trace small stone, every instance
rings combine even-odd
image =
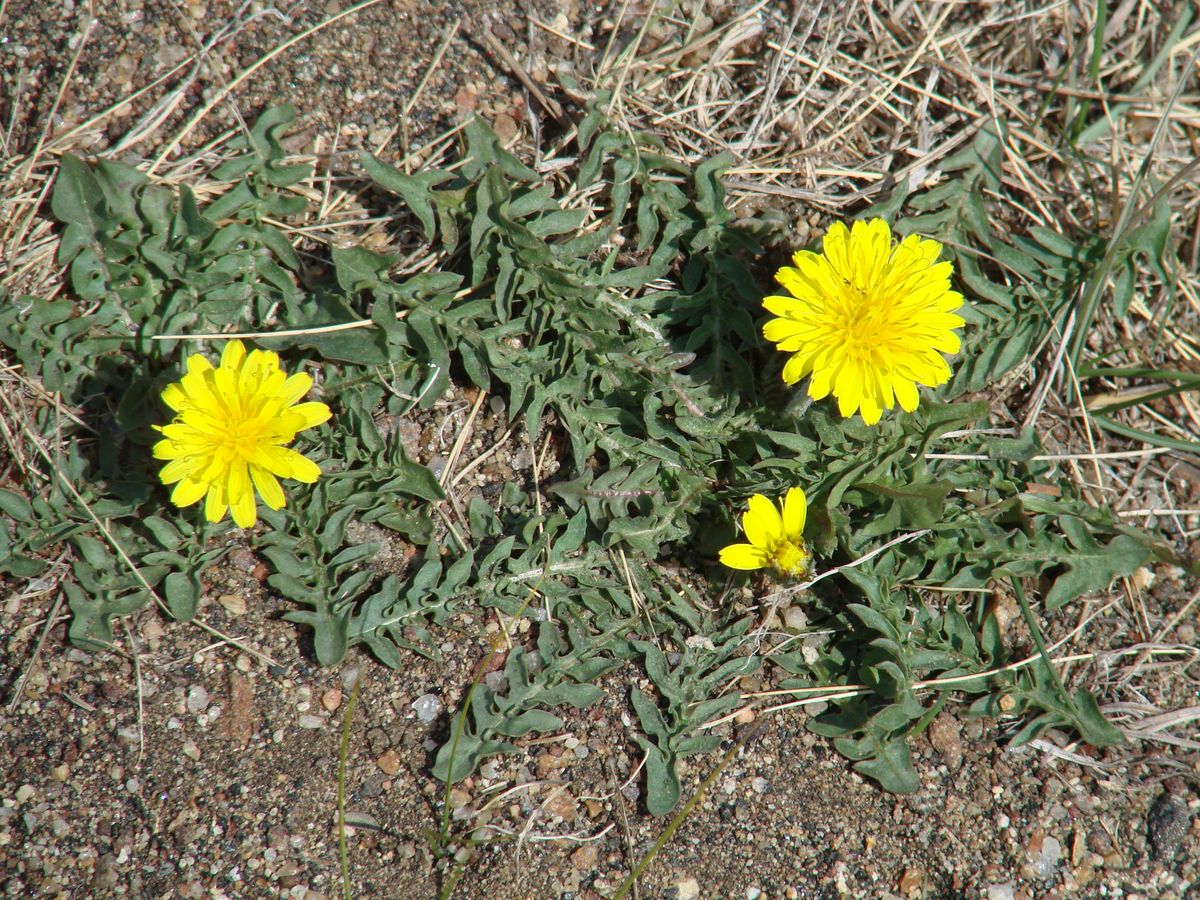
[[[163,626],[156,618],[150,618],[145,621],[140,630],[143,638],[146,642],[148,647],[151,651],[156,651],[160,648],[164,630]]]
[[[765,778],[760,776],[752,779],[751,786],[754,791],[759,794],[766,794],[770,789],[770,782]]]
[[[388,748],[379,755],[376,760],[376,764],[381,771],[388,775],[395,775],[399,770],[401,766],[401,758],[394,748]]]
[[[987,900],[1014,900],[1015,896],[1015,883],[1011,882],[996,884],[989,884],[987,890]]]
[[[333,713],[340,707],[343,697],[342,690],[335,688],[324,692],[321,697],[321,704],[328,712]]]
[[[229,694],[228,713],[222,719],[222,733],[231,740],[245,746],[253,736],[255,726],[256,712],[253,696],[253,690],[249,679],[239,672],[231,672],[229,678]]]
[[[1087,854],[1086,839],[1086,835],[1083,829],[1077,829],[1073,833],[1071,848],[1071,865],[1078,868]]]
[[[51,776],[55,781],[62,782],[66,782],[70,774],[70,767],[64,763],[51,768]]]
[[[745,725],[754,721],[756,717],[753,709],[749,707],[744,707],[737,712],[734,716],[734,721],[740,725]]]
[[[218,603],[223,607],[230,616],[241,616],[246,614],[247,610],[247,604],[245,598],[239,594],[223,594],[217,597]]]
[[[914,867],[905,870],[900,880],[899,889],[903,896],[908,896],[915,895],[921,892],[925,877],[924,870]]]
[[[466,86],[462,86],[455,94],[454,100],[456,112],[460,119],[465,119],[478,107],[478,97],[475,90]]]
[[[244,674],[250,672],[253,666],[253,662],[249,655],[245,653],[239,653],[235,661],[235,668],[240,672]]]
[[[570,857],[571,864],[577,869],[581,871],[590,871],[594,869],[598,856],[598,851],[594,844],[585,844],[573,852]]]
[[[197,744],[193,740],[188,740],[183,745],[181,750],[184,755],[194,761],[198,761],[201,756],[201,752]]]
[[[301,728],[308,729],[320,729],[325,725],[324,721],[320,716],[312,714],[301,714],[298,719],[298,723]]]
[[[1041,879],[1049,879],[1055,876],[1059,862],[1062,857],[1062,847],[1058,840],[1052,837],[1046,837],[1042,840],[1040,851],[1031,859],[1030,870],[1034,877]]]
[[[547,811],[560,817],[565,823],[570,824],[574,822],[578,815],[578,806],[577,802],[570,792],[564,789],[547,802],[546,807]]]
[[[808,625],[808,618],[806,613],[800,606],[790,606],[783,611],[783,620],[786,627],[797,631],[802,630]]]
[[[490,671],[484,677],[484,684],[495,694],[502,695],[506,692],[508,684],[507,677],[503,671]]]
[[[929,738],[932,745],[945,759],[948,768],[952,771],[956,770],[962,765],[963,751],[960,723],[951,715],[943,713],[932,722],[929,729]]]
[[[188,711],[194,714],[202,711],[210,704],[210,696],[206,689],[200,685],[192,685],[187,691],[186,706]]]
[[[1087,846],[1090,851],[1103,857],[1113,851],[1114,847],[1112,840],[1108,833],[1102,830],[1093,830],[1087,836]]]
[[[1164,793],[1158,799],[1147,815],[1147,831],[1155,860],[1171,861],[1176,855],[1184,837],[1190,829],[1191,822],[1188,810],[1183,801],[1169,793]]]
[[[431,722],[437,717],[441,710],[442,706],[440,699],[435,694],[425,694],[413,701],[411,706],[416,714],[419,721],[426,722]]]
[[[15,795],[16,802],[20,805],[24,804],[34,796],[36,792],[36,788],[30,784],[24,784],[17,788]]]
[[[509,115],[502,113],[495,117],[493,124],[493,130],[502,143],[507,144],[516,138],[518,131],[518,127],[516,121]]]

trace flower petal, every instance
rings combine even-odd
[[[279,509],[285,507],[286,499],[277,479],[270,471],[252,464],[249,468],[252,480],[259,494],[269,509]]]
[[[787,539],[793,543],[797,543],[802,540],[806,520],[807,502],[804,491],[798,487],[791,487],[782,502],[782,521],[784,533]]]
[[[753,545],[767,551],[773,550],[784,538],[783,524],[779,510],[774,503],[762,494],[755,494],[748,500],[748,511],[743,517],[743,529],[749,542]]]
[[[949,380],[951,371],[943,355],[961,352],[962,342],[956,330],[966,325],[963,317],[954,313],[963,303],[962,295],[950,287],[952,263],[938,260],[943,247],[936,241],[909,234],[897,243],[886,220],[833,223],[822,240],[822,254],[799,250],[793,257],[794,266],[781,267],[775,278],[791,296],[775,295],[764,298],[763,307],[776,316],[763,325],[763,336],[790,356],[781,373],[789,385],[809,374],[808,392],[816,401],[833,394],[844,417],[859,413],[865,423],[875,424],[887,409],[915,410],[917,383],[935,387]]]
[[[332,411],[319,401],[299,402],[312,386],[312,377],[304,372],[289,376],[281,370],[277,352],[247,348],[237,339],[225,343],[217,369],[200,353],[188,357],[183,378],[163,389],[163,400],[177,414],[171,423],[155,427],[163,437],[152,448],[153,457],[166,461],[158,476],[166,484],[175,484],[171,497],[174,504],[184,507],[205,498],[205,518],[219,522],[229,511],[239,527],[250,527],[257,521],[257,493],[270,508],[281,508],[287,500],[278,479],[293,478],[310,483],[320,478],[320,466],[286,446],[298,432],[328,421]]]
[[[720,551],[720,562],[730,568],[741,570],[751,570],[769,567],[771,563],[771,558],[769,554],[755,546],[742,543],[727,546]]]

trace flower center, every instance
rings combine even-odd
[[[785,575],[793,575],[800,574],[807,570],[809,557],[802,541],[797,544],[785,539],[772,550],[772,561],[775,568]]]
[[[255,450],[263,443],[264,437],[261,423],[256,423],[251,420],[231,417],[220,437],[220,443],[224,451],[231,456],[247,459],[253,456]]]

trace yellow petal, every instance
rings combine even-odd
[[[164,485],[172,484],[184,478],[193,474],[201,463],[193,455],[180,458],[174,459],[160,470],[159,477]]]
[[[807,374],[811,363],[801,354],[797,353],[788,359],[783,369],[782,376],[783,381],[788,384],[794,384]]]
[[[762,494],[755,494],[748,500],[748,510],[743,517],[743,529],[749,542],[755,546],[765,550],[771,550],[784,539],[783,525],[779,510],[774,503]]]
[[[320,478],[321,471],[318,465],[302,455],[288,450],[291,455],[291,478],[304,483],[314,483]]]
[[[300,416],[304,423],[299,430],[303,430],[321,424],[330,419],[331,415],[331,410],[325,403],[317,401],[312,401],[291,407],[289,413]]]
[[[246,356],[246,352],[244,344],[238,339],[233,339],[226,343],[221,356],[220,364],[220,368],[231,372],[231,373],[239,369]]]
[[[806,520],[807,500],[803,490],[797,486],[789,489],[782,503],[782,520],[784,532],[788,540],[797,543],[802,539]]]
[[[184,478],[176,486],[172,492],[171,499],[172,503],[181,508],[189,506],[195,503],[208,492],[209,488],[207,483]]]
[[[892,382],[893,389],[902,409],[907,412],[912,412],[917,408],[919,401],[919,394],[916,385],[910,380],[896,377]]]
[[[250,474],[253,482],[259,494],[267,506],[272,509],[279,509],[285,506],[286,498],[275,476],[267,470],[255,465],[250,465]]]
[[[217,482],[213,482],[207,490],[205,506],[205,517],[210,522],[220,522],[224,517],[228,509],[223,487]]]
[[[301,372],[288,377],[278,392],[278,396],[285,406],[290,406],[304,396],[312,388],[313,380],[309,374]]]
[[[762,550],[749,544],[735,544],[724,547],[720,552],[720,562],[730,568],[741,570],[751,570],[764,568],[770,565],[771,561],[769,554]]]

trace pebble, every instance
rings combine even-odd
[[[573,823],[578,816],[578,805],[576,800],[569,791],[564,789],[547,802],[546,808],[551,814],[556,815],[568,824]]]
[[[598,856],[598,851],[594,844],[585,844],[573,852],[570,857],[571,864],[577,869],[581,871],[589,871],[594,870]]]
[[[790,606],[783,611],[783,620],[786,627],[799,631],[808,626],[808,618],[806,613],[800,606]]]
[[[186,703],[187,710],[192,713],[198,713],[204,710],[210,704],[210,696],[207,690],[201,685],[193,685],[188,689]]]
[[[183,754],[194,761],[198,761],[201,756],[201,752],[197,744],[193,740],[188,740],[183,745],[181,749]]]
[[[30,784],[24,784],[17,788],[15,796],[16,801],[19,805],[25,803],[35,795],[36,791],[35,787]]]
[[[239,594],[223,594],[217,597],[218,603],[223,607],[230,616],[238,616],[245,615],[247,611],[247,604],[245,598]]]
[[[947,713],[941,713],[931,724],[929,730],[929,740],[933,747],[944,757],[947,766],[951,771],[955,771],[961,766],[963,757],[963,745],[961,737],[961,726],[957,719]]]
[[[228,713],[223,720],[222,732],[225,736],[244,745],[250,741],[254,732],[256,713],[251,682],[241,673],[231,672],[229,678],[229,692]]]
[[[1155,859],[1168,861],[1174,858],[1191,826],[1191,818],[1185,804],[1170,793],[1163,793],[1147,814],[1147,831]]]
[[[503,671],[491,671],[486,674],[484,678],[485,685],[495,694],[501,694],[505,693],[508,685],[507,678]]]
[[[70,767],[64,763],[51,768],[51,775],[53,779],[59,782],[66,782],[70,774]]]
[[[675,891],[677,900],[697,900],[700,896],[700,886],[696,877],[687,877],[675,883]]]
[[[1114,848],[1111,837],[1105,831],[1097,829],[1088,833],[1086,840],[1088,849],[1094,853],[1104,856],[1112,852]]]
[[[770,789],[770,782],[765,778],[760,776],[752,779],[751,784],[752,789],[759,794],[766,794]]]
[[[437,717],[441,710],[442,706],[440,699],[435,694],[425,694],[413,701],[411,707],[416,714],[419,721],[426,722],[431,722]]]
[[[394,748],[388,748],[379,755],[376,760],[376,764],[380,770],[389,775],[395,775],[399,770],[401,766],[401,757]]]
[[[248,673],[251,671],[253,664],[252,660],[248,654],[240,652],[235,661],[235,668],[242,673]]]
[[[1015,883],[1010,882],[995,884],[990,884],[987,889],[987,900],[1014,900],[1015,896]]]
[[[333,713],[340,707],[343,697],[342,690],[335,688],[324,692],[321,697],[321,704],[328,712]]]
[[[1059,841],[1052,837],[1045,837],[1042,842],[1041,851],[1031,860],[1030,869],[1035,878],[1048,879],[1054,876],[1058,868],[1058,864],[1062,857],[1062,847]]]
[[[324,721],[320,716],[312,714],[301,714],[298,719],[298,723],[301,728],[308,729],[318,729],[324,726]]]
[[[922,890],[925,882],[925,874],[922,868],[912,867],[905,870],[900,880],[899,887],[901,895],[908,896],[919,894]]]

